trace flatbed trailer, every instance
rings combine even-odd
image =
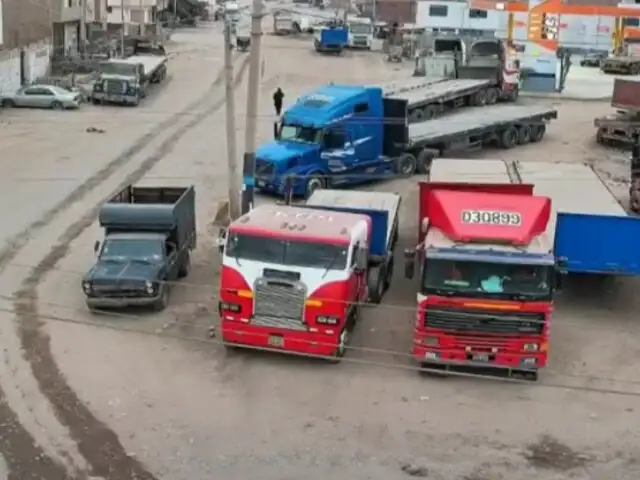
[[[550,197],[557,213],[556,221],[550,232],[554,237],[554,250],[561,269],[568,273],[615,275],[640,275],[640,251],[631,239],[638,238],[640,234],[640,217],[629,216],[613,193],[590,165],[571,163],[532,163],[518,163],[517,167],[522,183],[533,183],[536,194]]]
[[[613,56],[605,59],[602,63],[601,69],[604,73],[611,74],[624,74],[635,75],[640,74],[640,57],[636,56]]]
[[[425,163],[419,159],[423,151],[430,152],[432,156],[445,156],[450,153],[478,149],[486,145],[495,144],[504,149],[508,149],[531,142],[535,143],[541,141],[546,131],[546,123],[557,118],[557,110],[552,107],[533,105],[510,105],[506,104],[483,108],[473,108],[451,114],[436,121],[411,124],[409,128],[409,142],[406,150],[416,156],[419,164]]]
[[[640,134],[640,82],[636,80],[620,79],[616,79],[614,83],[611,106],[617,110],[614,114],[598,117],[594,120],[594,125],[597,129],[596,141],[601,144],[610,146],[614,145],[630,147],[633,143],[635,134]]]

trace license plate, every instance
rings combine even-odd
[[[490,356],[485,354],[475,354],[477,355],[472,355],[472,360],[474,361],[483,362],[487,362],[490,360]]]
[[[256,184],[258,188],[262,188],[266,186],[266,182],[261,180],[258,180]]]
[[[269,346],[276,347],[282,347],[284,343],[284,340],[282,336],[274,335],[269,335],[268,340],[268,342]]]

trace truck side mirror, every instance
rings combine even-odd
[[[98,254],[100,247],[100,241],[95,241],[94,246],[94,253],[97,254]]]
[[[415,274],[415,267],[416,253],[415,249],[407,249],[404,251],[405,265],[405,277],[409,279],[413,278]]]
[[[365,247],[360,247],[356,252],[356,269],[361,272],[365,271],[368,265],[368,249]]]

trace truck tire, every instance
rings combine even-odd
[[[423,109],[424,111],[424,120],[430,120],[436,117],[438,113],[438,108],[434,105],[428,105]]]
[[[182,264],[178,273],[178,277],[180,278],[184,278],[188,276],[190,272],[190,255],[188,251],[185,256],[185,258]]]
[[[384,286],[384,292],[388,291],[391,285],[393,277],[394,263],[394,259],[393,254],[392,254],[387,263],[385,271]]]
[[[518,128],[518,145],[524,145],[530,142],[531,134],[531,126],[527,125],[523,125]]]
[[[409,118],[409,123],[417,123],[421,122],[425,120],[424,115],[425,117],[425,113],[423,109],[419,108],[417,108],[410,113]]]
[[[394,163],[394,172],[399,175],[406,177],[410,177],[416,173],[417,165],[417,160],[413,155],[409,153],[405,153],[396,159]]]
[[[602,145],[606,145],[607,143],[605,140],[605,134],[607,130],[605,127],[601,127],[597,129],[596,137],[596,141],[597,143]]]
[[[518,100],[519,96],[519,90],[520,89],[516,88],[509,94],[508,99],[508,101],[512,102],[516,102]]]
[[[516,127],[510,126],[501,132],[499,139],[499,144],[500,148],[506,149],[510,149],[515,147],[518,143],[518,131]]]
[[[491,88],[487,90],[486,97],[486,105],[493,105],[498,102],[499,97],[499,93],[498,89],[494,88]]]
[[[349,338],[349,329],[347,323],[343,328],[340,333],[338,344],[334,353],[331,357],[328,358],[329,362],[335,364],[340,363],[341,359],[345,356],[348,346]]]
[[[324,178],[320,176],[311,176],[307,181],[305,193],[306,198],[309,198],[315,190],[320,189],[326,188],[326,182]]]
[[[479,106],[485,106],[487,103],[487,93],[484,89],[475,93],[472,98],[472,105]]]
[[[369,294],[369,301],[374,304],[378,304],[380,303],[385,292],[384,283],[384,267],[380,266],[376,266],[370,268],[367,275],[367,282]]]
[[[539,125],[536,125],[531,127],[531,131],[530,140],[531,143],[536,143],[542,140],[546,132],[546,126],[543,124]]]
[[[159,312],[164,310],[168,306],[169,298],[169,292],[170,288],[166,283],[161,286],[161,291],[160,298],[155,302],[154,306],[154,310]]]
[[[439,152],[437,150],[425,148],[426,149],[421,150],[417,158],[417,172],[421,174],[429,174],[431,166],[433,161],[437,156]]]

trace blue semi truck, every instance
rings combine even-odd
[[[329,53],[340,55],[344,49],[348,46],[349,32],[348,27],[337,24],[329,24],[322,27],[315,31],[314,36],[314,47],[317,52],[326,54]]]
[[[255,188],[264,192],[284,195],[289,184],[294,195],[307,197],[318,188],[343,188],[390,176],[407,176],[428,171],[433,158],[452,152],[480,148],[489,144],[496,144],[506,149],[541,140],[545,134],[547,121],[558,117],[555,108],[538,105],[520,105],[506,104],[460,110],[435,121],[408,124],[408,99],[389,96],[378,86],[328,85],[300,98],[285,112],[275,130],[275,139],[259,148],[256,154]]]

